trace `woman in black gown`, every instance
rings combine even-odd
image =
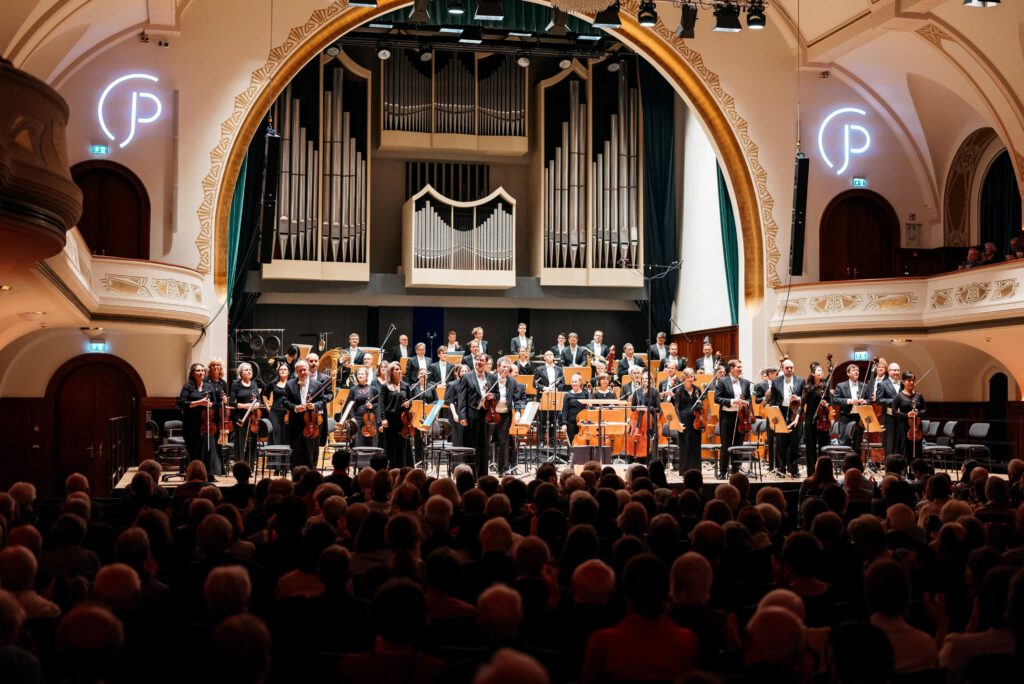
[[[356,421],[357,429],[355,434],[350,436],[357,447],[372,447],[377,446],[377,433],[370,438],[362,434],[364,423],[364,416],[369,415],[371,423],[376,427],[380,425],[381,409],[379,399],[379,392],[377,388],[369,384],[369,369],[362,367],[355,372],[356,382],[351,389],[345,405],[352,404],[352,408],[348,417]]]
[[[216,416],[219,430],[225,429],[231,431],[232,425],[221,425],[221,419],[224,413],[223,407],[228,405],[229,397],[229,385],[225,373],[224,361],[218,357],[214,357],[207,363],[207,382],[213,390],[212,398],[215,404]],[[215,443],[214,448],[210,455],[209,472],[210,476],[226,474],[227,453],[225,447]]]
[[[827,445],[830,439],[828,431],[821,431],[817,429],[815,415],[822,401],[826,390],[824,369],[819,362],[811,362],[810,367],[810,373],[801,398],[803,407],[805,407],[804,436],[806,459],[809,468],[811,463],[816,463],[820,448]]]
[[[560,423],[567,436],[570,448],[579,429],[577,423],[578,414],[587,407],[580,401],[590,397],[583,387],[581,374],[572,374],[570,390],[564,396],[560,419]]]
[[[617,399],[615,389],[611,383],[612,377],[606,373],[600,373],[595,379],[595,384],[592,393],[592,398],[597,399]]]
[[[277,366],[277,381],[266,386],[262,393],[265,404],[269,403],[269,417],[272,427],[272,432],[269,442],[274,445],[289,445],[289,440],[287,432],[287,426],[284,419],[287,412],[284,406],[285,388],[290,374],[289,365],[282,363]]]
[[[694,407],[699,400],[701,389],[695,382],[695,374],[692,368],[685,368],[681,374],[683,386],[675,388],[673,392],[673,399],[678,418],[684,429],[677,438],[679,461],[678,468],[680,475],[691,469],[700,470],[701,431],[694,428],[693,423],[695,415]]]
[[[390,467],[401,467],[412,465],[406,455],[407,451],[406,446],[407,441],[401,434],[403,425],[402,416],[407,410],[405,406],[410,395],[408,385],[402,381],[401,367],[399,363],[393,362],[388,365],[388,377],[381,390],[380,399],[383,419],[381,423],[384,449]]]
[[[895,451],[903,454],[909,463],[921,454],[922,440],[915,441],[907,438],[907,434],[909,430],[911,418],[923,416],[927,409],[924,397],[915,391],[916,377],[914,373],[908,370],[903,372],[901,378],[902,387],[893,402],[893,414],[896,419]]]
[[[215,447],[216,435],[203,435],[201,429],[204,419],[204,411],[216,409],[211,395],[215,389],[205,379],[206,369],[203,363],[193,363],[189,370],[189,380],[183,385],[176,403],[177,408],[182,411],[183,435],[189,461],[200,460],[208,467],[211,447]]]
[[[238,378],[232,383],[229,396],[229,402],[234,408],[233,422],[235,427],[234,433],[235,455],[235,460],[243,460],[251,464],[256,462],[256,457],[258,434],[250,431],[249,421],[242,422],[249,412],[250,408],[259,408],[259,389],[253,379],[253,373],[252,366],[248,363],[241,363],[238,367]]]

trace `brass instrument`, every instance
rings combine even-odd
[[[341,405],[337,390],[337,371],[341,365],[350,366],[351,357],[347,351],[344,351],[340,348],[334,348],[327,351],[321,356],[318,371],[324,371],[326,368],[330,378],[333,400],[327,405],[326,412],[328,416],[336,415],[341,409]]]

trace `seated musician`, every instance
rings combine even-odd
[[[672,361],[666,361],[666,379],[660,384],[659,389],[665,399],[672,396],[672,389],[678,385],[681,381],[676,362]]]
[[[349,403],[353,405],[348,417],[355,420],[359,429],[354,436],[355,446],[368,447],[376,446],[377,438],[376,431],[373,436],[362,435],[364,425],[373,427],[375,431],[380,422],[381,410],[379,399],[380,390],[369,382],[370,372],[364,365],[355,372],[356,384],[352,387],[343,410],[343,414]]]
[[[644,362],[638,357],[634,356],[634,348],[632,344],[627,342],[623,348],[623,357],[619,360],[618,367],[618,374],[620,378],[627,374],[631,374],[632,368],[637,367],[643,370],[645,366]]]
[[[558,333],[556,345],[552,346],[550,349],[554,356],[556,363],[561,364],[562,355],[567,346],[567,339],[565,333]]]
[[[569,345],[562,351],[562,365],[566,367],[576,367],[585,365],[587,363],[589,356],[579,344],[578,334],[574,332],[570,332],[569,337]]]
[[[464,349],[457,339],[457,335],[456,331],[452,330],[447,333],[447,341],[445,345],[446,349],[449,353],[462,352]]]
[[[344,386],[349,386],[355,383],[352,373],[364,364],[365,352],[361,351],[359,347],[360,337],[357,333],[351,333],[349,337],[349,346],[344,353],[348,358],[348,362],[343,364],[339,369],[340,376],[338,381]]]
[[[609,383],[609,387],[614,387],[619,385],[618,379],[608,373],[607,365],[601,361],[597,361],[595,365],[595,372],[590,382],[591,386],[596,388],[599,383],[599,378],[602,373],[608,375]]]
[[[518,357],[514,364],[513,364],[520,375],[532,375],[533,371],[532,363],[530,359],[528,347],[519,347],[518,352]]]
[[[570,446],[579,430],[577,423],[578,414],[587,407],[580,401],[589,398],[587,391],[583,388],[582,378],[579,373],[574,373],[571,378],[571,388],[564,396],[562,409],[560,415],[560,426],[566,432]]]
[[[597,376],[593,381],[595,384],[592,391],[592,398],[597,399],[617,399],[615,390],[611,383],[612,377],[606,372],[600,371]]]

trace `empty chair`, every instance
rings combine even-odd
[[[967,441],[956,444],[953,446],[958,462],[962,462],[968,459],[986,459],[988,470],[991,471],[991,453],[988,447],[982,442],[987,438],[990,431],[990,422],[973,423],[968,430]]]
[[[922,448],[921,453],[923,457],[930,459],[937,468],[945,468],[947,469],[955,467],[955,453],[953,439],[955,432],[957,421],[946,421],[942,429],[942,434],[937,436],[934,444],[925,444]]]

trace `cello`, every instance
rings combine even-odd
[[[649,435],[651,426],[650,419],[649,395],[650,391],[650,378],[645,373],[646,387],[641,381],[641,387],[634,390],[634,399],[637,392],[643,392],[643,405],[634,407],[631,412],[629,423],[629,436],[626,443],[626,454],[635,458],[648,458],[650,451],[650,444]]]

